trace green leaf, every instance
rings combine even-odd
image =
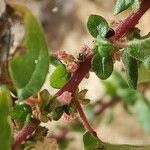
[[[137,88],[138,74],[138,67],[137,60],[132,57],[127,53],[126,49],[124,49],[122,56],[122,60],[124,64],[126,74],[127,74],[128,83],[131,88],[135,89]]]
[[[84,149],[87,150],[146,150],[150,149],[150,146],[138,146],[124,145],[104,143],[97,137],[92,136],[89,132],[87,132],[83,135]]]
[[[113,77],[112,83],[113,82],[118,87],[117,90],[117,96],[118,96],[126,102],[130,107],[130,109],[133,115],[139,120],[145,131],[150,133],[150,125],[149,127],[150,121],[150,104],[144,97],[140,92],[130,89],[119,73],[115,72],[114,72],[112,77]]]
[[[103,38],[100,36],[99,37],[98,35],[97,40],[95,44],[93,49],[95,53],[97,53],[104,57],[108,57],[107,56],[112,54],[113,48],[112,42],[111,44],[107,39]]]
[[[135,39],[131,41],[126,45],[128,45],[127,50],[127,52],[134,58],[138,60],[142,61],[147,69],[150,69],[150,45],[149,47],[150,43],[150,37],[142,39]]]
[[[0,87],[0,149],[3,150],[10,150],[11,148],[11,131],[10,126],[8,120],[9,111],[10,103],[10,99],[9,92],[5,87],[1,86]]]
[[[53,98],[48,91],[49,90],[44,89],[44,90],[40,92],[40,101],[38,105],[39,105],[41,111],[42,109],[42,112],[45,108],[46,107],[47,107],[50,102]]]
[[[150,135],[150,103],[147,101],[145,99],[142,94],[139,93],[135,103],[133,107],[133,113],[135,116],[140,122],[144,129],[147,134],[147,131]]]
[[[147,70],[149,69],[147,69],[141,64],[138,70],[138,75],[139,73],[138,77],[139,75],[138,79],[138,83],[145,82],[149,82],[150,80],[150,71]]]
[[[131,5],[133,9],[138,9],[140,4],[139,0],[116,0],[115,8],[114,13],[114,15],[116,15],[123,11],[127,9],[128,9]]]
[[[104,80],[108,78],[112,73],[113,69],[113,61],[111,57],[112,56],[103,57],[100,55],[98,54],[94,56],[92,62],[92,68],[93,70],[100,79]]]
[[[149,58],[150,56],[150,45],[149,47],[150,43],[150,36],[149,38],[143,39],[134,39],[127,44],[128,45],[127,50],[130,55],[135,58],[141,61],[143,61]]]
[[[85,98],[86,94],[88,91],[88,89],[84,89],[82,90],[78,93],[79,100],[80,99],[81,99]]]
[[[126,82],[120,74],[121,73],[119,73],[116,71],[114,71],[112,75],[112,80],[111,80],[114,85],[119,89],[120,88],[124,89],[129,88],[128,84]]]
[[[12,120],[13,119],[14,119],[19,122],[22,123],[24,123],[28,117],[29,116],[33,115],[32,114],[32,110],[30,106],[26,104],[23,104],[19,105],[15,105],[11,113]]]
[[[134,2],[134,0],[117,0],[116,3],[114,13],[114,15],[118,14],[123,11],[130,7]]]
[[[50,64],[51,64],[56,67],[61,64],[62,64],[62,62],[54,56],[50,55]]]
[[[20,100],[24,100],[29,97],[36,93],[40,90],[42,86],[45,81],[46,76],[48,72],[49,64],[49,60],[47,44],[45,38],[43,31],[40,25],[33,15],[32,14],[25,6],[19,5],[11,4],[11,7],[18,12],[22,13],[25,31],[25,35],[24,40],[21,46],[23,50],[27,50],[24,53],[20,51],[12,59],[9,64],[9,68],[11,77],[13,81],[17,88],[17,92]]]
[[[54,88],[60,89],[62,87],[66,84],[69,79],[71,74],[67,71],[66,67],[62,64],[58,65],[57,67],[50,77],[50,85]]]
[[[117,92],[117,96],[121,97],[121,99],[129,104],[134,104],[137,98],[136,91],[130,88],[122,89],[123,88],[118,88]]]
[[[138,0],[134,0],[134,3],[132,5],[132,9],[136,10],[140,8],[140,1]]]
[[[103,95],[110,95],[114,97],[116,96],[116,91],[117,89],[115,85],[111,82],[107,80],[105,81],[102,82],[102,83],[104,87],[105,94]]]
[[[61,106],[55,109],[51,112],[50,117],[52,120],[58,121],[61,117],[63,114],[65,110],[66,106],[62,105],[64,106]]]
[[[127,31],[126,38],[130,41],[136,38],[139,39],[141,39],[140,31],[141,30],[136,27],[133,27],[135,28],[131,28],[128,32]],[[146,36],[147,36],[147,35],[146,34]]]
[[[108,31],[109,32],[111,30],[112,30],[109,26],[106,20],[102,17],[101,16],[92,14],[93,15],[90,15],[88,19],[87,26],[89,32],[92,36],[96,38],[99,34],[101,37],[105,37]]]
[[[116,0],[115,10],[114,11],[114,15],[116,15],[127,9],[131,6],[133,10],[135,10],[139,9],[140,5],[140,0]]]
[[[84,149],[87,150],[102,150],[100,149],[104,150],[104,144],[103,143],[99,138],[95,137],[88,132],[87,132],[83,135]]]

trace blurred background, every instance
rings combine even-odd
[[[113,17],[113,11],[115,3],[115,0],[52,0],[18,0],[19,2],[23,2],[32,10],[35,15],[41,22],[44,29],[49,47],[50,52],[58,50],[64,50],[71,54],[76,55],[77,51],[85,44],[92,46],[93,39],[88,32],[86,28],[86,24],[89,14],[97,14],[102,16],[110,23],[114,21],[119,22],[130,13],[130,10],[124,12],[117,16]],[[85,107],[86,112],[89,119],[97,132],[99,137],[105,142],[123,144],[150,144],[150,134],[144,131],[143,127],[141,125],[133,115],[124,108],[124,104],[121,102],[116,103],[113,107],[108,108],[104,111],[97,111],[102,108],[101,100],[106,101],[110,100],[112,97],[106,95],[105,87],[103,83],[92,73],[90,73],[90,77],[87,81],[85,78],[80,86],[80,90],[84,88],[89,89],[86,97],[90,99],[92,104]],[[67,122],[61,119],[57,122],[54,121],[44,125],[48,127],[50,130],[49,136],[56,138],[58,140],[59,146],[54,142],[52,142],[55,146],[50,149],[54,150],[57,149],[72,150],[83,150],[82,135],[84,131],[82,125],[78,119],[72,120]],[[150,15],[150,10],[141,19],[138,26],[143,34],[149,33]],[[144,91],[147,99],[150,99],[149,95],[150,91],[148,88]],[[116,67],[120,70],[122,66],[119,62],[116,62]],[[53,93],[55,92],[53,89],[47,88]],[[37,149],[43,149],[38,144]],[[47,83],[45,86],[49,87]],[[39,143],[43,146],[41,141],[41,143]]]

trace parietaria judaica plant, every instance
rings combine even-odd
[[[128,107],[130,107],[130,113],[137,118],[146,132],[150,134],[150,103],[143,93],[144,92],[137,89],[144,80],[147,86],[150,82],[150,34],[142,36],[139,29],[135,27],[140,19],[150,7],[150,0],[116,0],[114,15],[117,15],[129,8],[133,9],[131,13],[128,17],[121,21],[115,29],[102,16],[95,14],[90,14],[87,23],[87,29],[91,36],[91,42],[94,38],[93,46],[84,45],[79,51],[77,57],[71,55],[64,51],[48,52],[48,48],[44,33],[41,25],[31,12],[26,6],[19,3],[7,2],[6,7],[0,18],[0,105],[0,150],[12,150],[35,148],[36,143],[49,137],[47,128],[40,126],[40,123],[46,123],[50,121],[58,121],[61,117],[66,121],[75,120],[78,115],[81,121],[75,122],[75,126],[72,124],[70,129],[65,129],[61,136],[52,135],[60,143],[60,136],[63,142],[67,142],[66,135],[71,129],[76,130],[82,123],[85,131],[83,135],[83,141],[85,150],[96,150],[100,149],[107,150],[146,150],[150,149],[150,145],[144,146],[140,146],[122,145],[105,143],[98,137],[96,132],[90,123],[82,106],[84,105],[88,111],[90,111],[92,121],[106,109],[113,106],[119,102],[122,102],[128,112]],[[89,89],[79,89],[79,84],[85,77],[88,78],[90,72],[94,72],[103,83],[105,90],[104,96],[108,95],[112,97],[108,103],[101,101],[102,108],[94,113],[94,109],[99,103],[92,104],[90,99],[85,96]],[[18,46],[13,54],[9,54],[11,42],[11,26],[16,20],[21,22],[24,28],[25,33],[22,41]],[[53,96],[47,89],[41,90],[49,73],[49,68],[52,64],[56,68],[49,77],[49,86],[59,90]],[[122,63],[124,71],[120,73],[115,70],[114,63],[119,60]],[[53,12],[58,11],[54,7]],[[1,58],[5,55],[5,59]],[[2,51],[5,54],[1,55]],[[110,80],[105,80],[109,78]]]

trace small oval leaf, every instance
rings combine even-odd
[[[103,36],[101,37],[105,37],[108,31],[112,30],[109,26],[106,20],[102,17],[101,16],[92,14],[93,15],[90,15],[88,19],[87,26],[88,30],[92,36],[96,38],[98,35]]]
[[[54,88],[59,89],[65,85],[69,79],[71,74],[67,71],[66,67],[62,64],[58,65],[57,67],[50,77],[50,85]]]
[[[92,68],[93,70],[100,79],[104,80],[108,78],[112,73],[113,69],[113,61],[111,57],[112,56],[102,57],[101,55],[97,54],[98,55],[95,55],[92,61]]]

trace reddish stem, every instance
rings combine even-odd
[[[27,125],[21,129],[22,130],[18,132],[16,138],[15,136],[15,141],[13,146],[13,150],[19,149],[18,148],[22,142],[24,142],[27,138],[31,136],[31,135],[36,129],[40,123],[40,121],[38,120],[34,120],[33,122]]]
[[[150,7],[150,0],[143,0],[140,7],[138,11],[134,12],[130,15],[123,21],[121,23],[116,29],[115,31],[115,35],[110,38],[110,39],[112,42],[117,40],[121,38],[123,36],[124,36],[127,31],[132,28],[136,26],[136,23],[137,25],[140,19],[144,14]]]
[[[143,15],[150,7],[150,0],[146,0],[142,1],[140,9],[136,12],[134,12],[128,17],[123,21],[121,23],[116,29],[115,31],[115,35],[110,38],[111,41],[114,42],[122,37],[128,30],[132,28],[137,24],[139,20]],[[89,71],[91,67],[91,62],[93,55],[94,54],[90,54],[85,61],[86,62],[81,63],[80,67],[74,74],[68,83],[54,95],[59,96],[64,92],[67,91],[71,92],[75,91],[75,90],[78,86],[82,80]]]
[[[78,100],[78,98],[76,94],[74,94],[74,99],[73,100],[79,114],[81,119],[84,126],[87,130],[88,131],[94,136],[98,136],[97,135],[96,133],[90,125],[84,112]]]
[[[122,22],[117,28],[115,32],[115,35],[110,38],[110,39],[112,42],[119,39],[123,36],[124,36],[127,31],[132,28],[137,24],[139,20],[145,12],[149,9],[150,5],[150,0],[143,0],[141,4],[141,5],[140,9],[136,12],[133,13]],[[68,91],[71,92],[75,91],[75,90],[78,86],[82,80],[86,75],[89,71],[91,67],[91,62],[93,55],[94,54],[90,54],[87,58],[83,63],[81,63],[80,67],[75,73],[66,85],[55,94],[57,96],[61,95],[64,91]],[[15,139],[14,148],[14,150],[17,144],[20,145],[23,141],[27,139],[28,135],[29,137],[37,127],[39,125],[40,121],[36,121],[29,125],[28,125],[21,130],[18,134]],[[82,119],[84,119],[83,114],[81,114]]]
[[[56,93],[55,96],[60,96],[63,92],[67,91],[72,92],[76,91],[75,90],[78,86],[82,80],[89,71],[91,67],[91,60],[93,56],[93,54],[90,54],[86,59],[84,62],[80,63],[80,67],[79,68],[74,74],[67,84]]]

